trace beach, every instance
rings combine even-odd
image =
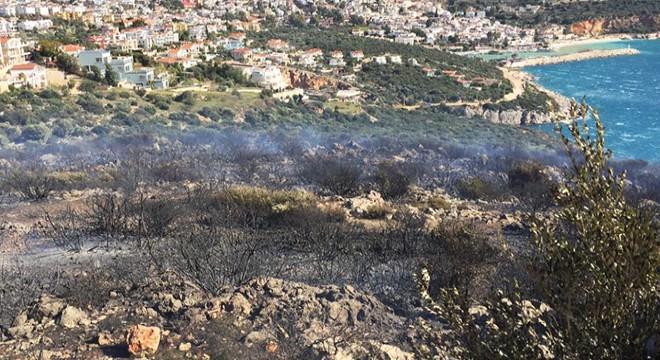
[[[623,33],[621,34],[613,34],[603,35],[596,37],[587,37],[570,40],[561,40],[550,43],[549,46],[553,51],[557,51],[563,48],[571,46],[578,46],[594,44],[606,43],[622,41],[642,38],[643,39],[656,39],[660,38],[660,33],[632,34]]]

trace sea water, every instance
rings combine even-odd
[[[616,49],[630,46],[640,51],[641,55],[597,59],[526,68],[525,71],[537,77],[537,82],[542,86],[571,98],[580,99],[585,95],[589,105],[598,109],[601,119],[606,127],[605,132],[606,146],[612,150],[616,158],[629,158],[642,159],[654,162],[660,162],[660,40],[633,40],[602,43],[563,48],[562,52],[574,52],[587,49]]]

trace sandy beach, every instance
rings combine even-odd
[[[549,45],[552,50],[557,51],[563,48],[571,46],[587,45],[592,44],[615,42],[640,38],[651,39],[656,39],[660,38],[660,33],[636,34],[631,34],[623,33],[621,34],[614,34],[602,35],[595,37],[585,37],[573,40],[564,40],[551,43]]]

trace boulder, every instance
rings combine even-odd
[[[37,311],[43,316],[51,318],[55,317],[60,314],[61,311],[66,307],[66,303],[61,300],[52,297],[47,295],[43,295],[39,300],[37,307]]]
[[[161,330],[157,327],[150,327],[141,325],[138,325],[128,328],[127,332],[126,341],[129,353],[133,356],[142,357],[154,355],[157,352],[161,336]]]
[[[60,325],[66,328],[73,328],[79,325],[85,325],[89,324],[89,320],[87,315],[84,311],[72,306],[67,306],[62,312],[59,321]]]

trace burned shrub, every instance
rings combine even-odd
[[[358,194],[362,183],[363,175],[363,170],[355,161],[344,158],[340,159],[328,156],[314,156],[305,160],[298,174],[303,180],[317,185],[323,189],[336,195],[345,196],[349,196]]]
[[[86,203],[88,209],[85,215],[88,224],[92,233],[104,235],[112,235],[127,234],[130,228],[129,223],[133,208],[129,198],[125,196],[112,193],[107,194],[101,194],[95,195],[89,198]]]
[[[463,179],[458,181],[456,188],[460,196],[470,199],[477,200],[485,200],[494,199],[501,195],[500,187],[492,181],[480,178],[471,178],[469,179]]]
[[[532,218],[538,210],[547,208],[553,204],[556,190],[556,186],[550,179],[544,171],[543,166],[538,163],[529,161],[517,164],[513,166],[507,171],[508,179],[508,187],[515,196],[531,211]]]
[[[32,168],[19,169],[8,174],[5,179],[4,183],[7,188],[20,194],[23,199],[35,201],[41,201],[46,199],[56,187],[56,180],[48,172],[44,167],[34,167]]]
[[[410,187],[417,178],[420,172],[420,168],[416,164],[408,162],[401,162],[385,161],[378,164],[378,169],[375,177],[378,190],[384,199],[392,199],[404,196],[408,191]]]
[[[251,278],[265,274],[272,269],[269,259],[272,255],[268,254],[268,239],[263,232],[251,229],[216,226],[204,228],[189,228],[170,238],[150,246],[150,252],[157,265],[164,268],[170,268],[180,275],[196,284],[209,293],[217,295],[223,286],[240,284]]]
[[[475,282],[479,279],[479,275],[490,267],[495,265],[501,251],[490,243],[489,238],[484,229],[474,222],[460,221],[447,221],[435,229],[432,243],[428,253],[428,257],[424,260],[424,265],[428,270],[431,276],[431,289],[448,288],[457,288],[462,296],[469,298],[475,289]]]
[[[73,251],[78,251],[82,249],[86,235],[86,230],[81,217],[81,214],[68,206],[64,211],[52,215],[47,212],[44,217],[43,232],[45,236],[53,241],[56,246]]]
[[[171,230],[172,225],[178,217],[184,213],[184,208],[174,199],[149,199],[140,204],[139,215],[140,233],[143,235],[161,237],[167,235]]]

